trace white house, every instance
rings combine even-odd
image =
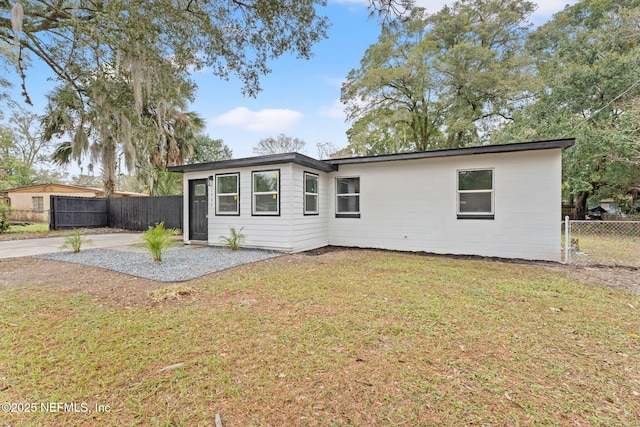
[[[214,245],[220,244],[220,236],[229,236],[229,227],[242,228],[246,237],[245,246],[293,252],[308,250],[329,245],[438,253],[559,261],[560,257],[559,220],[561,216],[561,150],[574,145],[574,139],[557,140],[376,156],[324,160],[320,161],[297,153],[281,154],[171,167],[171,171],[184,173],[184,238],[187,243],[199,241]]]

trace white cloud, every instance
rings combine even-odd
[[[331,118],[344,120],[346,117],[344,110],[345,106],[341,102],[340,100],[335,100],[334,103],[329,106],[325,106],[321,108],[319,112],[319,116]]]
[[[216,117],[209,122],[214,126],[225,126],[234,127],[253,132],[264,132],[283,131],[289,128],[302,118],[303,114],[300,112],[287,109],[264,109],[257,111],[252,111],[244,107],[237,107]]]
[[[531,0],[539,6],[537,8],[533,14],[542,17],[546,17],[550,18],[553,14],[562,10],[566,4],[574,4],[579,0],[566,0],[562,1],[556,0]],[[416,0],[415,5],[426,9],[430,13],[438,12],[445,4],[452,5],[455,0]],[[357,0],[349,0],[352,1],[359,1]]]
[[[553,0],[537,0],[538,7],[535,12],[536,15],[544,16],[550,18],[554,14],[564,9],[565,5],[569,4],[571,5],[577,3],[578,0],[567,0],[563,1]]]
[[[321,78],[327,86],[341,88],[343,83],[346,81],[345,77],[343,77],[321,76]]]
[[[579,0],[531,0],[539,6],[534,13],[534,18],[541,18],[545,21],[551,18],[552,15],[564,9],[565,4],[574,4]],[[426,8],[425,9],[430,13],[435,13],[441,10],[443,6],[453,4],[456,0],[415,0],[415,6]],[[367,0],[330,0],[331,3],[344,4],[357,4],[368,5],[371,3]]]
[[[334,4],[360,4],[367,5],[367,7],[370,3],[369,0],[329,0],[329,3]]]

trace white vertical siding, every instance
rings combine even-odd
[[[330,201],[332,214],[329,218],[329,244],[336,245],[381,248],[400,250],[559,261],[560,252],[559,222],[561,203],[561,149],[462,156],[375,163],[340,165],[339,172],[331,173],[333,194]],[[493,220],[457,219],[457,170],[479,168],[494,169],[494,204],[495,216]],[[360,176],[360,218],[335,218],[335,177]]]

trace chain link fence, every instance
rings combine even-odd
[[[600,265],[633,267],[640,268],[640,221],[624,221],[570,220],[566,219],[563,223],[563,262],[580,265]]]

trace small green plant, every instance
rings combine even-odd
[[[80,230],[74,230],[71,234],[66,237],[62,246],[61,247],[62,249],[67,248],[71,248],[75,254],[76,253],[80,252],[82,245],[86,243],[90,242],[84,235]]]
[[[9,219],[8,219],[10,208],[1,201],[0,202],[0,233],[6,232],[10,227],[11,225]]]
[[[142,234],[142,239],[144,243],[144,248],[152,255],[155,262],[162,262],[162,253],[171,246],[178,243],[178,242],[172,237],[180,233],[175,229],[166,229],[164,226],[164,222],[161,222],[150,228]]]
[[[230,227],[230,233],[231,233],[229,237],[225,236],[220,236],[220,241],[232,250],[235,251],[242,245],[244,241],[246,236],[242,233],[243,227],[238,230],[237,231],[234,227]]]

